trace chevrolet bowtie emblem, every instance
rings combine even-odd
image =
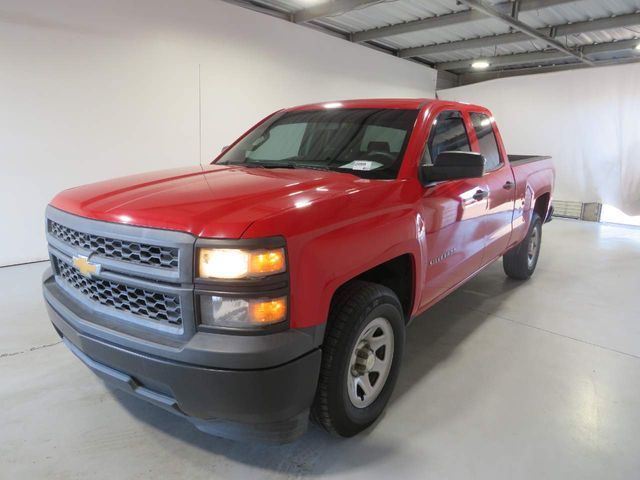
[[[94,274],[99,274],[101,268],[100,264],[93,263],[89,261],[88,257],[79,255],[73,257],[72,262],[73,264],[84,277],[90,277]]]

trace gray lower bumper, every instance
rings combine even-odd
[[[199,429],[208,433],[234,439],[251,439],[281,443],[292,440],[304,432],[307,426],[309,408],[315,395],[322,352],[317,348],[282,365],[261,369],[220,369],[157,357],[115,344],[86,332],[70,322],[47,300],[49,316],[57,331],[71,351],[75,354],[104,381],[141,399],[188,419]]]

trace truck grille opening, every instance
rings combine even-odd
[[[88,278],[80,274],[75,268],[56,257],[53,257],[58,277],[70,287],[91,300],[106,306],[138,316],[144,319],[171,325],[178,326],[182,324],[182,314],[179,296],[146,290],[103,279]]]
[[[100,256],[133,263],[169,269],[177,269],[179,265],[179,252],[178,248],[165,247],[104,237],[77,231],[49,219],[48,224],[49,233],[64,243],[90,251]]]

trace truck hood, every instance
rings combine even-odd
[[[245,230],[258,219],[296,207],[303,191],[305,202],[312,202],[331,191],[331,197],[363,187],[371,182],[347,173],[329,172],[305,169],[270,169],[209,165],[205,167],[193,167],[161,171],[110,180],[70,189],[59,194],[50,202],[53,207],[84,217],[104,221],[187,232],[199,237],[222,238],[240,238]]]

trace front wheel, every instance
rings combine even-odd
[[[542,236],[542,221],[538,214],[534,213],[532,217],[530,227],[526,237],[521,243],[512,249],[503,256],[503,268],[505,272],[509,277],[520,280],[525,280],[529,278],[535,270],[538,260],[540,252]]]
[[[332,303],[327,333],[323,347],[323,357],[318,388],[312,411],[312,419],[328,431],[341,436],[350,437],[367,428],[381,415],[392,393],[398,373],[405,339],[405,326],[401,305],[393,291],[378,284],[356,281],[341,290]]]

